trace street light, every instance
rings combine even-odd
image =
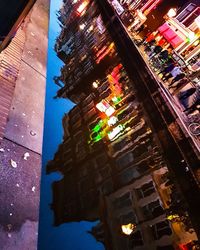
[[[172,8],[167,12],[167,16],[170,18],[171,18],[175,17],[177,13],[177,9],[176,8]]]

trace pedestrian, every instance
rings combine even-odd
[[[200,112],[200,96],[199,96],[192,105],[184,110],[184,112],[192,113],[197,110]]]
[[[175,66],[174,62],[168,65],[169,66],[163,67],[165,68],[158,73],[159,74],[163,73],[161,74],[163,74],[162,78],[173,70]]]
[[[172,71],[163,78],[163,81],[166,81],[173,77],[174,78],[179,74],[183,73],[182,72],[178,66],[175,66]]]
[[[172,85],[174,84],[170,84],[169,87],[169,89],[174,88],[172,89],[176,90],[181,87],[187,83],[188,83],[188,79],[186,78],[182,78],[184,79],[179,80],[177,84],[174,86]]]
[[[179,74],[173,78],[170,84],[168,85],[170,86],[174,84],[176,82],[184,78],[185,77],[185,73],[181,73]]]
[[[180,92],[180,97],[179,98],[181,101],[187,99],[188,98],[196,92],[196,88],[195,87],[191,87],[191,88],[181,93]]]

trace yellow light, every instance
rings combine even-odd
[[[131,223],[130,223],[126,225],[122,225],[121,227],[122,231],[125,235],[131,235],[134,230],[136,229],[136,225]]]
[[[176,16],[177,12],[176,8],[172,8],[168,11],[167,16],[170,18],[172,18]]]
[[[179,215],[173,214],[175,215],[171,215],[167,216],[167,219],[170,221],[174,219],[179,218]]]
[[[97,82],[93,82],[92,84],[94,88],[98,88],[98,86]]]

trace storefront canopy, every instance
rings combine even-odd
[[[158,28],[159,33],[175,48],[179,46],[184,40],[172,29],[171,28],[167,23],[164,23],[163,25]]]

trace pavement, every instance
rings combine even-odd
[[[40,189],[41,165],[42,144],[43,136],[44,106],[46,82],[46,64],[48,33],[48,24],[49,0],[37,0],[33,8],[25,20],[23,26],[23,30],[25,34],[25,45],[23,51],[20,69],[14,90],[14,94],[6,128],[4,137],[0,144],[0,239],[0,250],[37,250],[37,242],[39,211]]]

